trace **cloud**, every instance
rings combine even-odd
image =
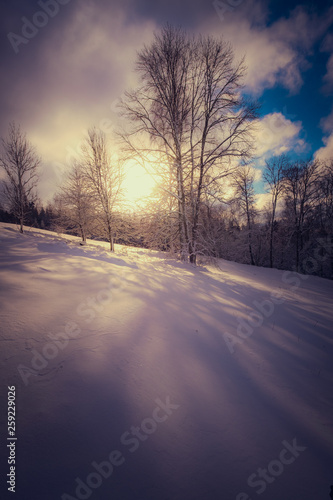
[[[248,68],[246,83],[247,88],[251,93],[259,95],[267,88],[273,88],[278,83],[293,93],[297,93],[303,83],[302,72],[310,66],[306,58],[312,53],[312,49],[316,41],[322,37],[326,29],[333,21],[333,9],[331,9],[322,16],[307,12],[303,7],[299,7],[292,11],[288,18],[282,18],[272,24],[268,24],[268,14],[263,3],[248,1],[233,11],[223,23],[223,32],[221,28],[221,23],[218,19],[206,25],[206,32],[218,35],[222,33],[225,39],[231,41],[233,47],[238,58],[245,55]]]
[[[317,150],[314,156],[317,159],[324,160],[329,160],[333,159],[333,108],[331,112],[328,116],[321,118],[320,125],[323,131],[327,136],[323,138],[324,146]],[[333,88],[333,34],[329,33],[325,38],[322,45],[321,49],[323,52],[327,52],[331,54],[329,57],[326,68],[327,69],[326,73],[323,78],[324,83],[323,90],[326,92],[331,92]]]
[[[327,72],[324,77],[323,79],[324,81],[324,90],[328,92],[329,91],[333,88],[333,53],[329,58],[327,65]]]
[[[333,86],[333,35],[332,33],[328,33],[324,40],[322,44],[321,49],[322,52],[326,52],[330,54],[327,64],[326,69],[326,73],[323,78],[324,85],[323,89],[325,92],[329,92],[332,90]]]
[[[304,152],[307,146],[305,142],[300,136],[302,130],[302,126],[301,122],[293,122],[285,117],[282,113],[277,112],[266,115],[258,121],[255,137],[256,154],[260,159],[260,163],[263,164],[265,159],[271,156],[277,156],[292,150],[297,153]]]
[[[260,211],[265,210],[263,209],[267,207],[270,205],[271,199],[271,194],[269,193],[259,193],[257,194],[256,195],[256,208]]]
[[[323,139],[325,146],[324,146],[318,150],[315,154],[315,158],[321,160],[329,160],[333,159],[333,133],[328,137]]]
[[[43,159],[44,170],[40,187],[41,195],[44,200],[50,197],[68,169],[71,159],[79,151],[81,142],[86,130],[93,125],[103,128],[111,139],[112,126],[116,123],[115,102],[121,96],[123,91],[136,84],[134,65],[137,50],[152,39],[156,24],[148,19],[133,18],[126,9],[131,7],[126,5],[105,4],[88,1],[78,4],[58,26],[58,30],[50,28],[43,38],[31,42],[31,46],[23,47],[35,56],[26,62],[24,58],[28,52],[22,54],[22,60],[16,59],[15,71],[19,71],[21,76],[7,83],[7,94],[6,99],[11,117],[8,121],[14,119],[19,122]]]
[[[183,25],[190,24],[194,31],[218,36],[222,35],[234,45],[236,57],[241,58],[245,53],[248,72],[246,83],[249,91],[258,96],[265,89],[279,84],[296,93],[302,84],[302,72],[306,65],[306,58],[330,18],[311,16],[302,8],[295,9],[290,16],[269,25],[267,3],[259,0],[246,0],[233,9],[222,24],[211,3],[194,5],[187,0],[183,3],[172,1],[168,3],[127,0],[122,2],[103,0],[72,1],[53,19],[16,55],[8,44],[0,79],[1,86],[7,91],[3,93],[0,134],[5,134],[8,122],[15,119],[27,133],[28,137],[42,156],[46,172],[43,176],[43,196],[52,191],[68,167],[68,161],[78,149],[84,132],[90,126],[104,124],[109,131],[116,118],[114,104],[125,89],[136,85],[136,76],[133,70],[137,50],[151,41],[159,22],[168,19],[167,14],[178,18]],[[301,150],[304,145],[299,136],[301,126],[298,122],[294,123],[279,113],[274,113],[261,119],[263,130],[258,133],[258,150],[263,157],[295,147]],[[20,1],[20,10],[11,6],[11,14],[6,23],[5,31],[19,32],[22,15],[31,19],[37,7]]]
[[[268,191],[268,192],[256,194],[256,206],[257,210],[262,211],[270,210],[272,205],[272,195],[270,191]],[[277,204],[276,211],[276,215],[279,216],[282,214],[284,207],[284,201],[282,197],[279,197]]]
[[[329,133],[333,132],[333,109],[330,114],[327,116],[321,119],[320,124],[320,125],[322,129],[325,133]]]
[[[46,114],[50,110],[58,115],[67,112],[81,118],[85,115],[90,118],[90,124],[94,123],[96,119],[108,116],[110,106],[115,98],[120,96],[124,89],[134,84],[134,63],[136,55],[136,49],[149,41],[152,37],[155,26],[151,21],[130,23],[126,12],[114,6],[107,12],[102,9],[98,9],[92,2],[81,4],[70,20],[65,26],[60,40],[56,31],[44,46],[40,58],[40,64],[43,68],[39,76],[42,80],[38,86],[40,115]],[[29,92],[33,92],[31,86],[34,82],[30,81]]]

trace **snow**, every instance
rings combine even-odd
[[[78,238],[29,228],[22,236],[12,224],[0,224],[1,308],[1,414],[2,444],[7,438],[6,402],[8,386],[16,386],[16,499],[21,500],[61,500],[90,498],[94,500],[236,500],[327,499],[333,479],[332,465],[333,453],[332,417],[333,401],[332,281],[312,276],[298,276],[294,273],[248,266],[220,260],[217,265],[192,266],[181,263],[160,252],[117,246],[115,254],[110,254],[107,243],[92,241],[81,247]],[[3,444],[1,470],[8,474],[7,453]],[[2,473],[0,498],[10,498]]]

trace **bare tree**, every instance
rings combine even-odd
[[[270,204],[269,227],[269,253],[270,267],[273,268],[274,259],[273,258],[274,234],[275,229],[276,213],[278,200],[283,190],[284,173],[287,168],[288,162],[288,158],[284,155],[277,157],[272,157],[270,160],[266,161],[266,165],[263,173],[263,177],[269,188],[271,197]]]
[[[320,204],[321,226],[330,237],[333,237],[333,160],[322,165],[320,174],[319,187],[320,200]]]
[[[239,210],[239,214],[244,217],[245,216],[248,235],[248,246],[251,265],[255,265],[256,263],[254,258],[253,245],[253,233],[254,219],[256,214],[255,203],[254,180],[254,170],[249,164],[238,169],[232,178],[232,185],[235,190],[235,196],[234,200]]]
[[[101,225],[101,229],[108,240],[110,244],[110,250],[114,252],[114,239],[116,231],[116,211],[122,199],[123,194],[122,189],[122,184],[124,177],[123,163],[118,160],[112,160],[108,150],[105,134],[96,128],[92,128],[88,130],[88,135],[82,147],[82,159],[85,171],[85,175],[89,184],[90,193],[95,203],[97,215],[97,220]]]
[[[291,217],[291,235],[294,239],[295,245],[295,256],[296,270],[300,272],[300,256],[303,249],[304,241],[304,234],[306,226],[311,224],[311,220],[318,197],[319,168],[320,162],[312,159],[307,161],[297,161],[288,166],[284,173],[284,191],[285,195],[286,211],[290,213]]]
[[[322,164],[320,170],[320,177],[318,186],[319,190],[318,216],[319,236],[327,238],[328,248],[326,251],[329,255],[329,268],[327,274],[332,280],[333,276],[333,254],[332,250],[333,238],[333,160],[331,160],[326,163]]]
[[[11,210],[19,222],[20,226],[20,232],[23,233],[24,229],[23,227],[29,210],[29,203],[37,201],[37,195],[36,190],[38,179],[38,170],[41,160],[37,155],[35,149],[27,139],[25,134],[21,130],[20,126],[14,123],[10,123],[8,137],[2,140],[2,150],[0,158],[0,164],[6,174],[7,178],[4,182],[4,194]]]
[[[207,199],[212,191],[216,190],[222,180],[234,172],[238,165],[240,160],[247,160],[251,157],[252,147],[251,123],[256,116],[256,104],[247,104],[241,99],[242,80],[245,74],[245,69],[243,61],[235,65],[233,52],[231,46],[222,40],[215,40],[208,37],[199,39],[196,56],[201,63],[196,65],[195,71],[196,75],[191,86],[192,104],[190,143],[192,164],[191,173],[191,191],[192,215],[191,260],[195,262],[196,244],[198,240],[199,220],[203,199]]]
[[[58,209],[58,222],[79,232],[83,242],[86,241],[88,231],[91,229],[92,223],[95,217],[94,204],[94,198],[89,187],[88,181],[82,164],[75,159],[64,183],[56,197],[55,202]]]
[[[174,180],[174,189],[170,194],[177,200],[178,210],[179,242],[183,259],[190,258],[191,262],[196,263],[196,256],[201,250],[199,246],[199,221],[204,192],[209,190],[212,183],[220,181],[236,167],[235,161],[250,157],[251,151],[251,142],[250,123],[256,116],[256,106],[245,104],[241,97],[242,81],[245,72],[243,62],[235,64],[232,50],[229,44],[221,40],[199,37],[195,39],[188,36],[180,29],[166,26],[150,46],[143,49],[138,55],[137,70],[141,74],[142,84],[139,88],[131,92],[127,92],[122,104],[123,113],[131,122],[132,128],[122,135],[128,150],[136,157],[140,156],[151,164],[155,163],[156,172],[166,171],[171,173]]]

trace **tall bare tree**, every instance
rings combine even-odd
[[[199,220],[204,193],[215,183],[231,173],[236,165],[235,161],[250,157],[251,151],[251,123],[256,116],[256,106],[246,104],[241,97],[242,81],[245,71],[243,62],[235,63],[232,49],[228,43],[208,37],[191,38],[182,30],[166,26],[149,47],[145,47],[139,54],[136,68],[142,79],[142,86],[131,92],[127,92],[122,104],[122,112],[130,120],[131,128],[122,136],[127,146],[127,150],[135,156],[144,157],[150,164],[155,163],[156,173],[166,169],[173,176],[175,188],[171,194],[176,198],[178,206],[179,238],[182,257],[194,263],[200,250],[198,246]]]
[[[309,160],[307,161],[296,161],[289,165],[284,172],[284,188],[286,207],[286,211],[289,212],[291,219],[291,234],[295,243],[295,256],[296,270],[300,272],[300,258],[304,243],[304,236],[306,224],[309,226],[318,197],[318,184],[320,176],[319,171],[320,163],[316,160]]]
[[[269,222],[269,251],[270,267],[273,268],[274,261],[273,257],[274,237],[276,214],[278,200],[283,191],[284,172],[286,171],[288,164],[288,159],[285,155],[281,155],[278,157],[272,157],[271,159],[267,160],[263,174],[264,181],[267,183],[271,197],[270,201]]]
[[[37,154],[35,149],[26,137],[26,134],[22,132],[20,126],[12,122],[9,126],[8,138],[2,140],[2,149],[0,157],[0,165],[6,173],[6,178],[4,182],[4,195],[10,209],[17,219],[20,226],[20,232],[23,233],[24,229],[23,227],[29,210],[29,203],[35,202],[37,198],[38,168],[41,162],[40,158]]]
[[[247,165],[238,169],[232,178],[232,184],[235,190],[235,196],[234,201],[239,210],[239,214],[246,219],[246,223],[248,235],[248,246],[251,265],[256,265],[253,249],[253,233],[254,219],[256,215],[255,201],[254,182],[255,177],[253,168],[251,166]]]
[[[71,169],[68,173],[64,183],[61,187],[59,192],[56,197],[55,204],[58,209],[58,222],[79,232],[83,242],[86,241],[88,231],[91,229],[95,214],[94,197],[89,186],[87,177],[81,163],[77,160],[73,160]]]
[[[326,237],[327,241],[326,246],[328,247],[326,250],[328,259],[329,256],[329,268],[326,273],[332,280],[333,276],[333,253],[332,249],[333,243],[333,158],[331,160],[321,164],[319,184],[318,186],[319,190],[318,217],[317,215],[319,230],[319,237]]]
[[[123,165],[120,160],[112,159],[109,153],[105,134],[100,130],[95,128],[91,128],[82,146],[82,158],[85,175],[88,181],[90,193],[95,203],[97,214],[97,221],[100,222],[101,229],[108,240],[110,244],[110,250],[114,252],[114,238],[116,231],[116,212],[122,200],[123,193],[122,186],[124,175]]]

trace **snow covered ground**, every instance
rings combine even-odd
[[[0,224],[1,310],[1,389],[1,497],[22,500],[67,500],[71,499],[134,500],[329,500],[330,485],[333,481],[333,282],[315,277],[219,261],[217,266],[194,267],[182,264],[161,253],[117,246],[114,256],[107,251],[107,244],[92,241],[82,248],[77,238],[27,228],[26,234],[20,235],[12,224]],[[16,496],[7,491],[10,449],[7,445],[7,386],[15,386],[16,408],[15,475]]]

